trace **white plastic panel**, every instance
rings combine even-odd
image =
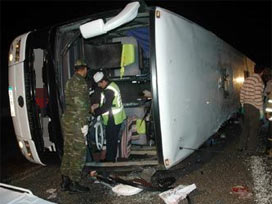
[[[5,184],[4,183],[0,183],[0,192],[1,204],[54,204],[54,203],[40,198],[34,195],[33,194],[30,190],[14,186]]]
[[[214,133],[219,129],[220,125],[230,117],[239,107],[239,90],[241,85],[233,82],[234,77],[243,75],[243,71],[247,69],[244,62],[246,58],[241,54],[225,43],[210,32],[176,14],[161,8],[156,8],[156,12],[160,16],[155,18],[156,63],[157,67],[157,77],[160,118],[162,141],[163,156],[165,167],[169,168],[181,161],[193,152],[191,149],[196,149],[202,144]],[[225,88],[228,92],[228,96],[224,97],[224,89],[219,87],[218,83],[222,77],[222,70],[226,70],[229,79],[225,82]]]
[[[15,110],[16,117],[12,117],[16,135],[20,135],[21,136],[25,139],[31,139],[31,136],[29,126],[27,111],[25,93],[25,87],[23,62],[21,62],[21,63],[13,65],[9,67],[9,86],[13,86],[13,94]],[[20,107],[18,103],[18,99],[21,95],[22,96],[24,103],[23,107]]]
[[[136,18],[137,14],[138,14],[138,10],[140,6],[139,2],[133,2],[128,4],[127,4],[125,8],[116,16],[109,20],[105,25],[105,29],[107,32],[127,23],[131,21],[135,18]]]
[[[15,115],[16,116],[12,117],[15,133],[18,141],[22,140],[27,141],[29,142],[32,153],[34,160],[33,162],[38,163],[43,165],[43,164],[40,160],[33,141],[32,140],[29,123],[26,103],[25,90],[24,64],[23,60],[19,63],[11,64],[9,66],[9,87],[12,87],[12,91],[13,99],[14,107],[15,111]],[[26,46],[25,45],[27,37],[22,37],[21,40],[21,47],[25,48]],[[23,99],[24,103],[22,107],[18,105],[18,98],[21,96]],[[32,159],[27,156],[26,149],[22,149],[22,152],[27,159],[32,161]],[[22,51],[23,54],[26,51]]]
[[[102,19],[98,19],[84,24],[80,26],[80,31],[83,37],[83,38],[87,39],[93,37],[104,34],[107,32],[104,27],[105,27],[104,23]]]
[[[9,55],[12,54],[12,59],[11,61],[9,56],[9,66],[14,64],[19,63],[25,60],[25,54],[26,42],[25,44],[28,35],[29,35],[30,32],[26,33],[15,38],[12,43],[10,47],[9,54]],[[20,54],[19,54],[20,56],[19,61],[15,61],[16,51],[16,46],[17,42],[21,41],[20,46]]]

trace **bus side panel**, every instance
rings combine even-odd
[[[155,26],[157,77],[161,129],[163,154],[165,168],[169,168],[174,165],[183,160],[202,144],[213,134],[218,130],[222,123],[228,119],[239,107],[239,86],[233,84],[234,77],[242,75],[243,71],[246,70],[245,63],[245,57],[237,52],[234,54],[234,49],[229,46],[210,32],[191,22],[173,13],[161,8],[157,8],[157,16],[155,20]],[[237,71],[233,72],[234,67]]]

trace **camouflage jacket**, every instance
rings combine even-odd
[[[90,107],[88,89],[86,81],[82,76],[76,73],[66,82],[65,89],[65,105],[64,120],[67,122],[78,123],[82,126],[87,125],[88,121]]]

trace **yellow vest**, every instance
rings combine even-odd
[[[122,102],[121,96],[119,88],[115,82],[111,82],[106,88],[106,90],[109,89],[113,91],[114,93],[114,98],[112,103],[112,107],[111,109],[113,116],[115,124],[116,125],[121,124],[126,118],[126,116]],[[102,114],[102,116],[104,125],[107,125],[108,123],[109,115],[109,111],[108,111]],[[101,100],[100,105],[102,106],[104,102],[105,96],[103,92],[101,94]]]

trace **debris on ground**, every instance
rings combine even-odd
[[[235,194],[240,196],[237,198],[242,199],[247,199],[251,198],[253,194],[250,192],[249,191],[247,187],[241,186],[236,186],[232,187],[232,189],[231,194]]]
[[[141,173],[140,177],[148,182],[152,182],[151,181],[152,176],[156,173],[156,169],[151,167],[148,167],[144,169]]]
[[[181,185],[180,185],[174,188],[159,194],[160,198],[163,199],[166,204],[177,204],[182,200],[186,198],[188,194],[192,192],[195,188],[196,190],[196,185],[194,184],[192,184],[187,186]]]
[[[134,195],[140,193],[143,189],[131,186],[129,185],[120,184],[116,185],[116,186],[112,188],[112,191],[116,193],[118,195],[129,196]]]
[[[57,189],[51,188],[45,191],[50,194],[47,198],[48,199],[53,199],[57,197]]]

